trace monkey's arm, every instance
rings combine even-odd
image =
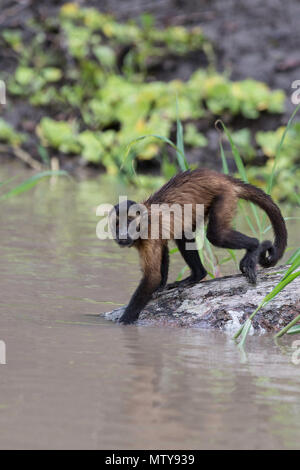
[[[159,287],[160,283],[160,278],[154,283],[153,280],[146,277],[143,277],[138,287],[134,293],[129,303],[126,308],[124,313],[118,322],[125,324],[130,324],[137,320],[141,311],[146,305],[149,301],[154,291]]]
[[[160,287],[162,281],[166,282],[167,271],[163,273],[162,262],[167,257],[167,253],[161,243],[154,242],[150,240],[147,240],[139,251],[144,275],[141,281],[119,321],[120,323],[129,324],[137,320],[142,309],[144,308],[151,298],[152,294]]]

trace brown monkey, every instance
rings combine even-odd
[[[165,287],[168,275],[169,258],[167,240],[163,235],[163,219],[159,218],[160,230],[158,239],[132,237],[130,227],[135,226],[141,233],[146,219],[148,223],[146,235],[150,234],[152,209],[154,204],[178,204],[182,207],[186,204],[192,204],[192,216],[189,222],[191,232],[195,232],[198,226],[195,209],[197,204],[204,204],[204,218],[208,220],[206,236],[211,243],[218,247],[233,249],[245,249],[246,252],[240,263],[240,270],[250,282],[256,284],[256,266],[257,262],[264,267],[274,266],[282,256],[287,244],[287,232],[284,220],[279,209],[269,196],[260,189],[256,187],[229,176],[206,169],[198,169],[179,173],[146,200],[141,207],[146,207],[146,212],[141,209],[135,217],[130,216],[130,208],[136,203],[129,201],[116,205],[110,215],[110,223],[115,219],[115,240],[121,246],[135,246],[139,252],[143,277],[119,321],[126,324],[134,322],[151,297],[155,290]],[[237,203],[239,198],[255,203],[266,212],[271,221],[275,236],[274,245],[269,241],[265,241],[260,244],[256,238],[252,238],[232,229],[231,223],[236,211]],[[198,282],[206,276],[206,271],[202,264],[197,249],[187,250],[186,246],[187,238],[181,224],[179,232],[174,229],[175,218],[171,222],[170,238],[173,238],[181,254],[191,270],[191,276],[174,285],[185,285]],[[127,217],[122,220],[120,215],[123,211]]]

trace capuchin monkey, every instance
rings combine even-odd
[[[187,286],[200,281],[207,275],[196,248],[187,250],[187,243],[195,242],[195,232],[202,221],[197,218],[196,205],[204,205],[204,220],[207,224],[206,238],[215,246],[230,249],[245,249],[246,252],[240,263],[240,270],[250,283],[256,284],[256,267],[257,263],[264,267],[273,267],[282,256],[287,244],[287,232],[284,220],[278,207],[264,191],[256,187],[229,176],[206,169],[198,169],[183,172],[176,175],[160,189],[140,205],[128,200],[116,205],[109,215],[109,223],[116,242],[122,247],[136,247],[139,253],[143,277],[119,321],[124,324],[129,324],[137,320],[141,311],[146,305],[155,291],[166,287],[169,265],[168,238],[174,240],[183,258],[191,270],[189,277],[170,286]],[[231,225],[235,214],[239,198],[252,202],[264,210],[270,219],[275,236],[274,243],[267,241],[259,243],[258,239],[243,234],[233,229]],[[163,212],[159,217],[153,218],[157,206],[162,204],[168,206],[175,204],[182,208],[189,203],[193,209],[187,223],[178,222],[175,215],[169,220],[169,237],[165,237],[165,230]],[[154,227],[158,236],[150,238]]]

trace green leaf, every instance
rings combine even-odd
[[[0,142],[3,142],[15,146],[13,145],[19,146],[20,144],[26,140],[26,136],[24,134],[16,132],[11,125],[7,123],[4,119],[0,118]]]
[[[62,77],[62,71],[59,69],[55,67],[47,67],[42,70],[42,75],[47,82],[55,82],[59,81]]]
[[[97,163],[101,160],[101,156],[102,156],[104,152],[104,148],[102,143],[97,134],[89,130],[83,131],[78,137],[78,141],[82,146],[82,155],[86,160],[90,162]]]
[[[56,121],[48,117],[44,117],[40,122],[37,128],[37,132],[41,139],[44,144],[60,150],[61,152],[66,153],[79,153],[81,149],[77,139],[76,127],[75,123],[70,123],[63,121]]]
[[[184,142],[189,145],[195,147],[202,147],[206,146],[208,142],[206,138],[202,133],[198,132],[196,127],[194,124],[190,123],[185,125],[185,127]]]
[[[291,334],[289,335],[296,334],[300,334],[300,325],[296,325],[292,327],[287,331],[287,334]]]
[[[283,335],[287,333],[291,330],[294,331],[291,329],[298,328],[296,329],[300,328],[300,325],[296,325],[299,321],[300,323],[300,315],[295,318],[285,327],[275,335],[275,338],[279,338],[283,336]]]
[[[34,68],[29,67],[19,66],[16,70],[15,74],[15,78],[18,83],[23,86],[27,86],[31,84],[34,80],[37,75],[37,73]]]

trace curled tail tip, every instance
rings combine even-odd
[[[263,242],[262,242],[260,246],[259,261],[258,259],[259,263],[262,267],[268,268],[269,267],[275,266],[278,260],[282,257],[284,250],[278,249],[276,246],[276,242],[274,246],[271,241],[267,240]]]

